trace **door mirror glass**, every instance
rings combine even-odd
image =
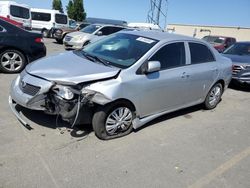
[[[145,72],[146,73],[151,73],[160,71],[161,67],[161,63],[158,61],[149,61],[147,64],[147,68]]]
[[[99,31],[95,34],[98,36],[102,36],[103,35],[102,31]]]

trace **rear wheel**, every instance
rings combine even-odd
[[[206,109],[212,109],[216,107],[219,102],[220,102],[223,91],[222,84],[218,83],[216,83],[210,90],[206,97],[204,104]]]
[[[63,44],[63,39],[56,39],[57,43],[62,44]]]
[[[43,37],[47,38],[49,34],[49,31],[47,29],[43,29],[42,32]]]
[[[97,137],[104,140],[107,140],[124,136],[130,133],[133,129],[132,122],[135,117],[135,114],[133,108],[129,105],[125,103],[121,102],[112,103],[104,106],[99,107],[93,117],[92,124],[93,124],[93,128]]]
[[[9,49],[11,50],[6,50],[0,54],[0,70],[6,73],[17,73],[23,70],[27,62],[26,61],[25,57],[20,51],[16,50],[13,50]]]

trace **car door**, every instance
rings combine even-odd
[[[148,74],[138,75],[137,82],[142,83],[137,87],[141,89],[140,103],[140,113],[142,117],[164,111],[178,108],[178,107],[182,106],[185,99],[186,91],[188,88],[187,74],[186,57],[185,47],[184,42],[176,42],[169,44],[167,44],[157,51],[148,61],[159,61],[161,64],[161,70],[158,72]]]
[[[0,47],[1,49],[4,45],[5,38],[7,33],[6,29],[2,26],[0,24]]]
[[[208,46],[202,43],[193,42],[189,42],[188,44],[190,53],[189,71],[189,89],[185,92],[187,92],[186,101],[189,104],[193,104],[197,103],[202,102],[208,91],[217,78],[219,73],[218,70],[218,63],[217,63],[214,55]]]

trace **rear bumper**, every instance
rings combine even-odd
[[[45,57],[47,53],[47,50],[45,45],[40,45],[42,46],[36,47],[33,48],[31,53],[29,55],[29,62],[32,62],[38,59]]]

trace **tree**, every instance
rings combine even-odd
[[[67,7],[66,6],[67,10],[67,13],[69,17],[69,18],[73,19],[77,21],[84,21],[86,18],[86,14],[83,4],[83,0],[70,0]]]
[[[67,6],[66,5],[67,13],[69,18],[74,19],[74,5],[72,0],[69,0],[69,2]]]
[[[62,7],[62,3],[61,0],[53,0],[52,5],[52,9],[56,10],[60,10],[58,11],[62,13],[64,12]]]

